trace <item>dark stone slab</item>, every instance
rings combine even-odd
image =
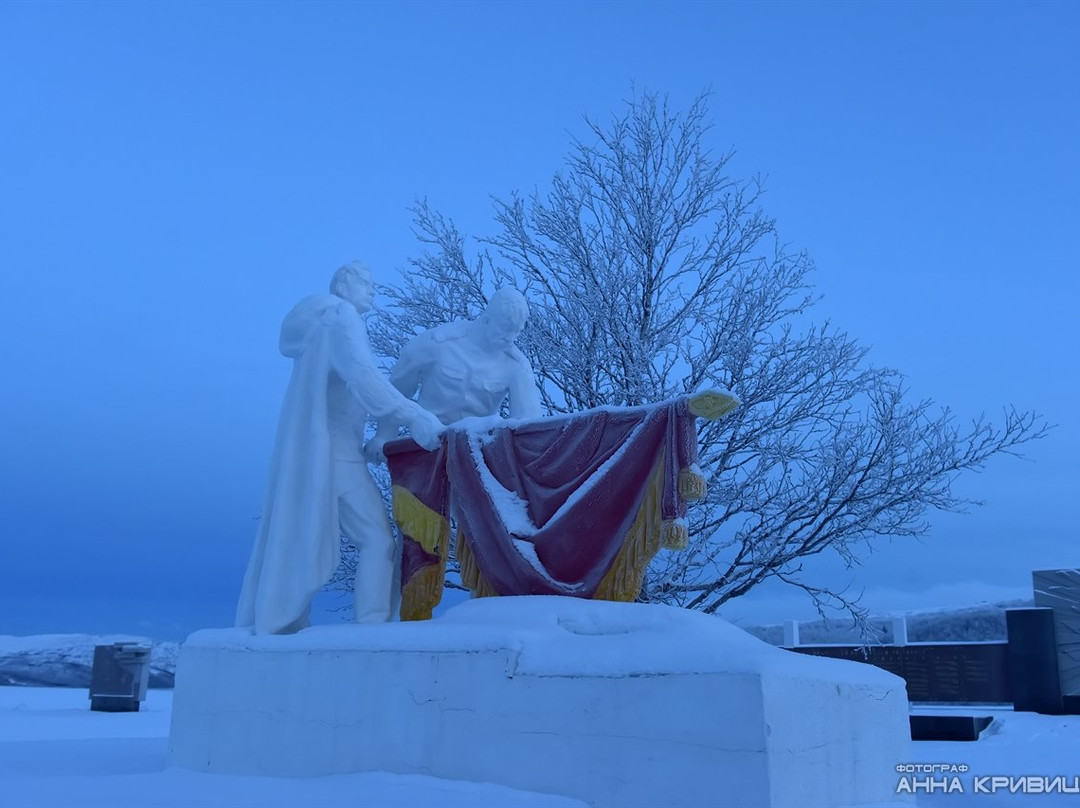
[[[91,710],[115,712],[138,711],[140,702],[145,699],[149,676],[151,647],[128,643],[116,643],[112,645],[100,645],[95,647],[90,688]]]
[[[1055,636],[1055,621],[1053,608],[1036,608],[1010,609],[1005,612],[1009,642],[1009,674],[1012,685],[1014,710],[1047,714],[1062,714],[1063,704],[1059,675],[1058,652]]]
[[[920,741],[936,740],[953,741],[978,741],[981,732],[993,722],[993,718],[989,716],[910,715],[911,740]]]

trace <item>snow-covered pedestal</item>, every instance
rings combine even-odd
[[[170,744],[173,764],[218,773],[305,776],[380,771],[487,782],[579,798],[594,806],[852,806],[895,802],[895,764],[909,760],[908,710],[903,680],[871,666],[795,654],[769,646],[719,619],[675,608],[548,597],[474,599],[429,622],[314,627],[291,636],[255,636],[242,629],[197,631],[184,645],[178,667]]]

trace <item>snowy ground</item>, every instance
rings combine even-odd
[[[315,806],[396,808],[581,808],[583,802],[563,797],[525,793],[500,786],[387,774],[363,774],[305,779],[241,777],[204,774],[167,767],[167,743],[172,691],[152,690],[139,713],[91,713],[86,690],[67,688],[0,687],[0,804],[6,808],[184,808],[191,806],[213,806],[223,808],[311,808]]]
[[[1020,808],[1040,808],[1044,806],[1080,806],[1080,793],[1030,793],[1039,786],[1038,778],[1063,778],[1062,784],[1073,790],[1080,775],[1080,716],[1048,716],[1031,713],[1017,713],[1004,706],[981,707],[977,706],[931,708],[919,706],[915,712],[991,716],[995,719],[976,742],[913,742],[913,763],[932,764],[951,764],[968,769],[963,773],[933,776],[939,779],[957,777],[964,792],[943,793],[941,787],[933,795],[919,794],[918,808],[965,808],[1009,806]],[[975,778],[1012,777],[1013,794],[1008,792],[1009,786],[999,786],[996,793],[976,793]],[[991,787],[990,780],[981,780],[984,790]],[[1031,778],[1026,784],[1017,781],[1026,776]]]
[[[514,791],[500,786],[385,774],[369,774],[303,779],[287,779],[209,775],[167,767],[166,757],[172,691],[152,690],[140,713],[116,714],[89,712],[86,690],[70,688],[0,687],[0,803],[6,808],[91,808],[219,806],[223,808],[336,806],[474,808],[580,808],[581,802],[565,798]],[[996,722],[977,743],[922,742],[913,744],[911,764],[948,764],[968,768],[955,776],[964,792],[941,793],[918,795],[918,808],[971,808],[975,806],[1080,806],[1080,794],[974,793],[974,777],[1037,775],[1064,776],[1069,782],[1080,773],[1080,716],[1055,717],[1021,713],[991,707],[968,709],[967,714],[994,714]],[[901,774],[884,773],[899,782]],[[723,808],[722,796],[715,808]]]

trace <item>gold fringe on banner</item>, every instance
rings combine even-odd
[[[409,536],[420,544],[426,552],[445,558],[450,529],[448,520],[435,511],[429,508],[410,491],[405,487],[394,485],[392,489],[392,504],[395,521],[402,533]]]
[[[686,501],[695,501],[704,499],[707,492],[707,487],[705,479],[702,475],[688,468],[684,468],[680,470],[678,480],[678,491],[680,498]]]
[[[491,597],[499,595],[484,577],[477,564],[475,557],[463,532],[459,529],[455,542],[455,554],[460,566],[460,576],[463,584],[471,593],[473,597]]]
[[[664,525],[662,517],[662,505],[664,489],[664,453],[661,452],[647,482],[645,494],[637,514],[611,567],[599,584],[593,599],[627,602],[635,601],[640,591],[646,568],[661,547],[661,535]]]
[[[440,601],[443,593],[446,562],[448,556],[450,527],[448,520],[428,507],[406,488],[394,485],[392,489],[393,510],[395,521],[403,534],[418,542],[425,551],[440,558],[439,563],[424,567],[403,583],[400,616],[402,620],[422,620],[431,619],[433,609]]]
[[[400,612],[401,621],[431,620],[433,609],[441,600],[444,586],[445,564],[434,564],[421,568],[403,585]]]

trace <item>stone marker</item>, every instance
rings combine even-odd
[[[1061,688],[1057,665],[1053,609],[1036,607],[1006,610],[1008,646],[1009,678],[1015,710],[1055,715],[1062,712]]]
[[[151,646],[134,643],[115,643],[111,645],[100,645],[95,647],[89,692],[91,703],[90,710],[113,712],[139,712],[141,702],[145,699],[149,679]]]

